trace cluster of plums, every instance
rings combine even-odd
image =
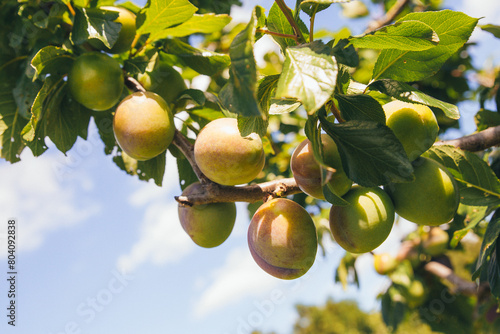
[[[436,141],[438,126],[434,114],[427,106],[394,101],[383,105],[386,116],[386,124],[401,142],[409,160],[413,162],[415,178],[414,182],[389,184],[382,189],[378,187],[368,188],[353,184],[346,174],[335,142],[326,134],[321,135],[324,163],[320,164],[315,160],[311,142],[307,139],[298,145],[291,157],[291,169],[297,184],[303,192],[315,198],[324,199],[323,187],[347,201],[347,206],[332,206],[329,219],[331,232],[337,243],[349,252],[362,253],[374,250],[388,237],[394,223],[395,213],[408,220],[421,225],[435,226],[449,222],[454,216],[459,203],[457,185],[449,172],[436,161],[420,156]],[[68,75],[68,87],[73,98],[88,109],[102,111],[113,107],[122,99],[115,111],[113,126],[115,137],[122,150],[136,160],[149,160],[164,152],[172,142],[175,130],[171,103],[186,86],[181,76],[175,69],[160,62],[157,69],[137,77],[148,92],[137,92],[123,98],[124,77],[119,62],[105,53],[120,53],[129,49],[135,36],[135,14],[116,6],[102,9],[120,12],[116,21],[122,24],[118,39],[111,49],[98,40],[92,41],[91,45],[99,51],[85,53],[76,58]],[[271,275],[284,279],[298,278],[307,272],[315,260],[318,244],[315,224],[307,211],[294,201],[283,198],[274,198],[264,203],[254,214],[248,230],[248,244],[252,255],[258,265]],[[221,118],[208,123],[197,136],[194,147],[194,155],[197,165],[207,178],[221,185],[232,186],[252,182],[264,168],[265,156],[261,139],[256,133],[241,137],[236,118]],[[179,206],[179,215],[182,226],[196,244],[206,248],[218,246],[228,238],[235,224],[236,212],[235,203],[211,203],[202,205]],[[185,196],[201,191],[199,182],[184,189]]]
[[[111,48],[106,47],[103,42],[97,39],[90,39],[89,44],[97,50],[84,53],[76,58],[68,74],[68,87],[72,97],[79,103],[90,110],[103,111],[110,109],[118,103],[114,117],[113,128],[116,140],[125,154],[137,160],[149,160],[164,152],[172,141],[175,131],[173,120],[173,103],[181,92],[187,88],[183,78],[174,68],[159,61],[153,71],[140,74],[137,79],[148,92],[137,92],[123,98],[124,86],[124,74],[119,62],[107,54],[115,54],[124,52],[130,49],[136,34],[136,15],[123,7],[103,6],[101,10],[116,12],[120,15],[114,21],[122,25],[117,39]]]
[[[384,105],[387,123],[401,143],[409,159],[413,164],[415,178],[413,182],[389,184],[383,188],[354,185],[345,172],[335,142],[326,134],[321,135],[324,159],[324,164],[319,164],[315,159],[311,142],[307,138],[297,146],[291,157],[291,169],[296,182],[303,192],[318,199],[325,199],[323,192],[324,186],[347,202],[347,206],[332,206],[330,210],[330,230],[337,243],[349,252],[356,253],[370,252],[386,240],[392,229],[396,213],[406,219],[420,225],[435,226],[450,222],[455,215],[459,202],[458,188],[451,174],[441,164],[420,155],[430,148],[437,138],[438,126],[433,111],[423,105],[394,101]],[[248,230],[248,243],[252,256],[260,267],[273,276],[284,279],[292,279],[302,276],[314,264],[318,243],[315,224],[306,210],[295,202],[285,198],[274,198],[264,203],[254,214]],[[202,172],[212,181],[229,186],[251,182],[261,171],[264,164],[264,155],[260,138],[256,134],[246,137],[240,137],[236,119],[223,118],[213,121],[203,128],[196,140],[194,150],[196,161]],[[180,219],[184,229],[199,246],[214,247],[224,242],[231,232],[234,224],[234,203],[179,206]],[[199,183],[186,188],[183,194],[188,196],[200,188]],[[227,215],[221,214],[221,210],[228,211]]]

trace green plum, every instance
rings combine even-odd
[[[106,47],[103,42],[98,39],[91,39],[89,42],[92,46],[99,50],[114,54],[125,52],[129,50],[134,39],[136,34],[136,15],[130,11],[122,7],[110,6],[103,6],[98,9],[109,11],[118,12],[119,16],[114,22],[120,23],[122,25],[117,39],[111,48]]]
[[[386,115],[386,125],[391,129],[402,144],[405,151],[410,161],[414,160],[433,145],[437,137],[439,131],[439,127],[435,116],[431,109],[425,105],[409,103],[396,100],[383,105],[383,108]]]
[[[252,218],[248,231],[248,243],[251,254],[258,265],[269,274],[280,279],[295,279],[305,274],[314,263],[317,251],[318,243],[316,228],[310,215],[304,208],[292,200],[281,198],[276,198],[268,201],[259,207]]]
[[[236,118],[221,118],[210,122],[200,131],[194,145],[194,154],[197,165],[206,177],[219,184],[232,186],[247,183],[253,180],[263,169],[265,162],[265,156],[262,141],[258,134],[252,133],[245,137],[241,137],[238,127]]]
[[[138,80],[146,90],[154,92],[164,98],[167,103],[173,104],[182,92],[188,88],[181,74],[174,68],[164,63],[160,63],[160,65],[156,66],[152,72],[146,72],[138,75]]]
[[[403,183],[392,183],[384,188],[390,196],[394,204],[396,213],[403,218],[420,225],[436,226],[450,222],[454,217],[459,205],[459,193],[457,184],[450,172],[439,163],[431,159],[425,157],[421,157],[413,163],[415,179],[413,182]]]
[[[175,128],[173,120],[173,116],[166,102],[157,94],[150,92],[136,92],[125,98],[118,106],[115,113],[113,121],[113,128],[115,137],[119,145],[126,154],[137,160],[148,160],[157,156],[165,151],[172,141],[175,133]]]
[[[124,79],[123,72],[118,61],[103,53],[97,52],[91,52],[83,54],[76,58],[68,74],[68,84],[69,90],[73,98],[79,103],[89,109],[97,111],[108,110],[118,103],[121,96],[124,85]]]
[[[374,254],[374,267],[377,273],[381,275],[386,275],[392,272],[399,264],[399,262],[396,257],[395,257],[388,253],[383,253],[379,254]]]
[[[236,216],[236,207],[234,202],[228,203],[213,203],[189,206],[178,205],[178,213],[181,224],[184,230],[197,245],[206,248],[212,248],[221,245],[230,235],[234,227]],[[187,196],[203,191],[202,185],[198,182],[189,185],[183,192],[182,195]]]
[[[394,208],[390,198],[381,188],[371,187],[354,186],[342,197],[350,204],[346,206],[332,206],[329,219],[331,232],[338,244],[346,250],[352,253],[363,253],[371,251],[376,248],[386,240],[392,229],[395,217]]]
[[[309,139],[305,139],[297,146],[293,153],[290,161],[290,165],[292,172],[297,184],[301,190],[310,196],[320,199],[325,199],[322,187],[322,168],[315,159],[313,152],[312,144]],[[332,138],[326,134],[321,134],[325,163],[334,170],[330,175],[331,177],[328,183],[330,190],[339,196],[343,196],[352,186],[352,181],[349,179],[344,171],[338,150],[336,145]]]
[[[422,237],[422,247],[425,253],[431,256],[437,256],[443,254],[446,250],[448,246],[449,240],[449,236],[447,232],[438,227],[433,227],[429,232]]]

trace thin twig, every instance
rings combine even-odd
[[[260,28],[262,29],[257,29],[256,32],[266,34],[275,36],[279,37],[292,39],[299,43],[298,38],[296,35],[292,35],[280,33],[268,30],[269,29],[264,29]]]
[[[125,85],[131,90],[135,92],[146,92],[146,90],[135,78],[125,75],[124,78]]]
[[[194,155],[194,146],[182,133],[177,130],[175,130],[174,138],[172,143],[182,152],[192,167],[194,172],[201,183],[207,183],[211,182],[201,171],[196,163]]]
[[[319,5],[317,4],[316,3],[315,8],[310,18],[310,27],[309,38],[309,42],[313,42],[314,40],[314,25],[316,13],[317,9]]]
[[[474,134],[451,140],[440,141],[435,143],[434,146],[443,145],[450,145],[461,149],[466,151],[475,152],[481,151],[495,146],[500,145],[500,126],[495,126],[497,127],[492,127]]]
[[[391,23],[403,10],[406,5],[409,4],[410,0],[399,0],[389,9],[384,17],[378,20],[372,21],[368,26],[368,27],[364,33],[367,34],[372,32],[382,27]]]

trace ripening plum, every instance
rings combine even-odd
[[[320,199],[325,199],[323,194],[321,173],[322,175],[322,169],[314,157],[312,145],[309,139],[304,139],[296,148],[293,153],[290,161],[290,165],[292,172],[297,184],[301,190],[310,196]],[[352,186],[352,181],[349,179],[344,171],[338,150],[336,145],[332,138],[326,134],[321,135],[324,154],[324,160],[327,165],[335,170],[331,175],[328,185],[331,191],[339,196],[343,196]]]
[[[256,211],[251,221],[248,232],[248,243],[251,254],[258,265],[265,271],[271,275],[281,279],[295,279],[305,274],[315,261],[318,244],[316,228],[310,215],[304,208],[292,200],[281,198],[276,198],[266,202]]]
[[[167,104],[161,97],[154,93],[150,92],[136,92],[125,98],[118,106],[115,113],[113,121],[113,128],[115,137],[119,145],[126,154],[137,160],[147,160],[155,157],[164,152],[173,140],[175,129],[172,115]]]
[[[265,156],[262,141],[258,134],[253,133],[245,137],[241,137],[238,127],[236,118],[221,118],[210,122],[199,133],[194,145],[194,154],[197,165],[206,177],[217,183],[230,186],[247,183],[253,180],[263,169],[265,162]]]
[[[397,100],[384,104],[383,108],[386,115],[386,125],[391,129],[402,144],[405,151],[410,161],[414,160],[433,145],[437,137],[439,131],[439,127],[435,116],[431,109],[425,105],[419,104],[408,103]]]
[[[103,6],[98,9],[109,11],[118,12],[119,16],[113,21],[121,24],[121,28],[117,39],[111,48],[106,47],[103,42],[98,39],[93,39],[89,40],[89,44],[99,50],[114,54],[125,52],[129,50],[134,39],[136,34],[136,15],[130,11],[125,8],[121,7],[113,6]]]
[[[416,308],[422,305],[426,300],[428,295],[428,291],[421,279],[414,279],[409,286],[402,289],[402,294],[406,300],[407,303],[410,308]]]
[[[454,217],[459,205],[459,196],[458,187],[453,177],[449,171],[439,163],[431,159],[425,157],[421,157],[413,163],[415,179],[413,182],[405,183],[394,183],[390,184],[384,188],[390,196],[394,204],[396,213],[403,218],[420,225],[424,225],[435,226],[450,222]]]
[[[374,270],[381,275],[386,275],[394,270],[399,264],[399,262],[396,257],[395,257],[388,253],[382,253],[380,254],[374,254]]]
[[[138,75],[138,80],[146,90],[154,92],[164,98],[167,103],[173,104],[179,96],[180,93],[187,89],[187,86],[181,74],[173,67],[163,63],[160,63],[160,65],[156,66],[152,72],[146,72]]]
[[[124,79],[123,72],[118,61],[105,54],[98,52],[89,52],[83,54],[76,58],[68,74],[68,84],[69,90],[73,98],[79,103],[89,109],[97,111],[105,111],[117,104],[121,96],[124,85]]]
[[[236,207],[234,202],[228,203],[213,203],[190,206],[184,206],[179,204],[178,209],[178,213],[181,224],[184,230],[197,245],[206,248],[212,248],[221,245],[230,235],[234,227],[236,216]],[[183,196],[188,196],[202,191],[201,183],[197,182],[188,186],[182,193]]]
[[[438,227],[433,227],[429,232],[422,237],[422,247],[425,253],[431,256],[437,256],[443,254],[446,250],[448,246],[449,240],[449,236],[447,232]]]
[[[377,188],[354,186],[342,197],[350,204],[346,206],[332,206],[330,213],[330,228],[333,236],[337,243],[346,250],[353,253],[363,253],[371,251],[376,248],[386,240],[391,231],[395,217],[394,208],[390,198],[381,188]]]

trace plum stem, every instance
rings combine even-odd
[[[127,75],[125,75],[124,78],[125,85],[131,90],[135,92],[146,92],[146,89],[134,78]]]

